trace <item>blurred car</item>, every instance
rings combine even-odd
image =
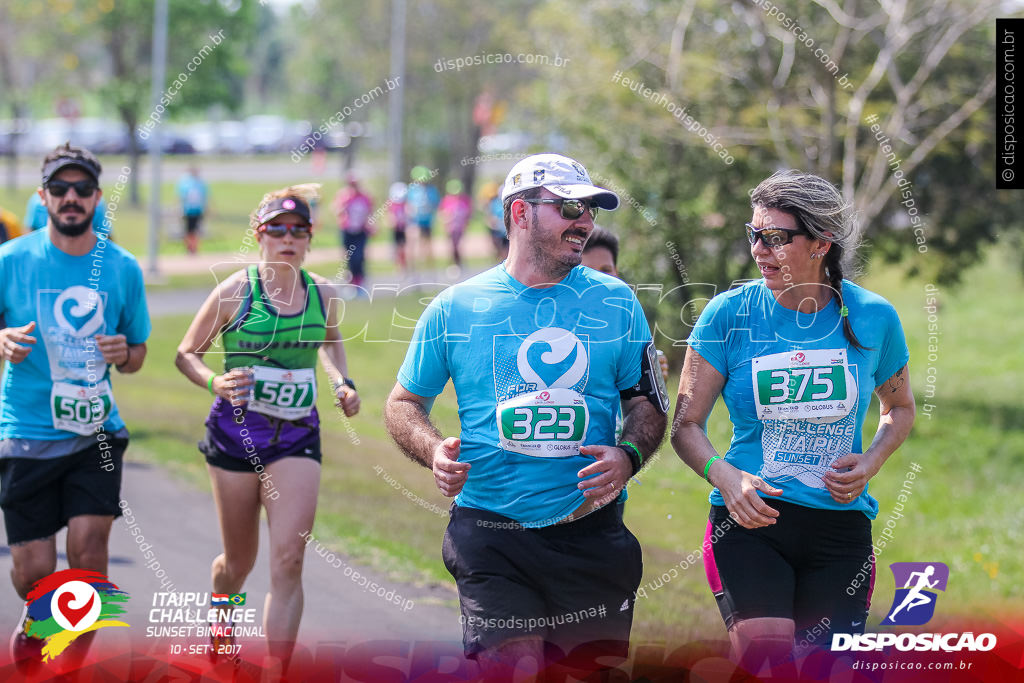
[[[478,142],[478,148],[481,153],[494,153],[509,152],[527,148],[531,141],[530,136],[522,132],[511,132],[507,133],[500,133],[481,137]]]
[[[68,121],[62,118],[39,119],[32,123],[24,143],[23,152],[34,155],[40,155],[48,152],[69,139],[70,135],[70,126]]]
[[[25,134],[28,128],[28,120],[2,120],[0,123],[0,155],[8,155],[13,154],[16,138],[20,137],[20,141],[18,141],[18,149],[19,153],[25,150]]]
[[[273,115],[256,115],[246,118],[245,122],[248,151],[256,153],[271,153],[284,151],[288,140],[288,122],[284,117]]]
[[[238,154],[245,153],[247,149],[244,123],[237,121],[204,121],[183,125],[180,130],[181,134],[189,140],[198,154]]]
[[[248,149],[248,145],[246,139],[246,127],[243,122],[235,120],[220,122],[217,129],[218,139],[218,151],[222,153],[237,154],[245,153]]]

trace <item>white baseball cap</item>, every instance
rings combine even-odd
[[[593,185],[588,173],[584,166],[575,160],[561,155],[548,153],[535,155],[524,158],[514,165],[504,182],[501,198],[503,202],[510,195],[532,188],[543,187],[559,197],[570,199],[594,198],[594,205],[603,210],[616,210],[620,204],[619,197],[613,192]]]

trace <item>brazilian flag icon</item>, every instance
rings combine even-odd
[[[230,603],[236,606],[240,606],[245,605],[247,593],[242,593],[238,594],[230,594],[229,599]]]

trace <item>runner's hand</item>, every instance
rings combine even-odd
[[[581,480],[588,477],[593,477],[579,483],[578,487],[584,491],[584,496],[589,499],[596,499],[597,505],[603,505],[614,499],[632,475],[632,464],[629,457],[623,449],[613,446],[592,445],[580,447],[580,454],[594,456],[596,461],[580,470],[577,475]]]
[[[850,453],[835,460],[831,466],[833,471],[827,472],[822,478],[828,491],[835,501],[841,504],[849,504],[856,500],[865,489],[869,479],[877,473],[873,459],[866,454]]]
[[[447,497],[453,497],[461,491],[467,478],[471,465],[457,462],[460,452],[461,439],[457,437],[448,437],[438,444],[434,452],[432,467],[438,489]]]
[[[32,346],[22,346],[36,344],[36,338],[28,335],[34,330],[36,323],[33,321],[23,326],[7,328],[0,330],[0,357],[5,361],[15,364],[19,363],[31,352]]]
[[[97,346],[103,356],[104,360],[107,364],[118,366],[128,362],[130,356],[125,335],[120,334],[116,335],[95,335]]]
[[[779,512],[770,506],[758,495],[758,491],[774,496],[782,495],[783,491],[770,485],[761,478],[739,469],[721,459],[713,484],[720,490],[732,518],[745,528],[751,529],[775,524]]]
[[[248,401],[250,388],[253,383],[250,370],[246,368],[236,368],[226,373],[215,376],[213,382],[214,393],[230,402],[232,406],[245,405]]]
[[[360,398],[356,390],[345,384],[340,384],[336,390],[336,397],[335,406],[342,409],[344,413],[347,417],[351,417],[357,414],[360,408]]]

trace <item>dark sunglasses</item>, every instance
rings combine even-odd
[[[312,226],[303,224],[265,224],[259,228],[259,232],[263,233],[271,237],[279,238],[284,236],[289,233],[296,239],[300,239],[310,237],[312,233]]]
[[[47,190],[55,197],[62,197],[66,195],[69,189],[73,188],[78,197],[83,198],[88,198],[92,196],[98,188],[98,184],[92,180],[82,180],[74,182],[70,182],[59,180],[50,180],[46,186]]]
[[[749,223],[745,223],[746,231],[748,242],[753,246],[759,238],[764,245],[770,248],[775,247],[780,247],[791,243],[795,235],[810,235],[805,230],[799,229],[789,229],[772,226],[763,228],[757,228]]]
[[[560,214],[562,218],[569,220],[574,220],[582,216],[585,211],[589,211],[592,219],[596,219],[599,208],[584,200],[578,199],[567,199],[561,198],[553,199],[549,198],[547,199],[523,199],[523,201],[532,204],[554,204],[560,206]]]

